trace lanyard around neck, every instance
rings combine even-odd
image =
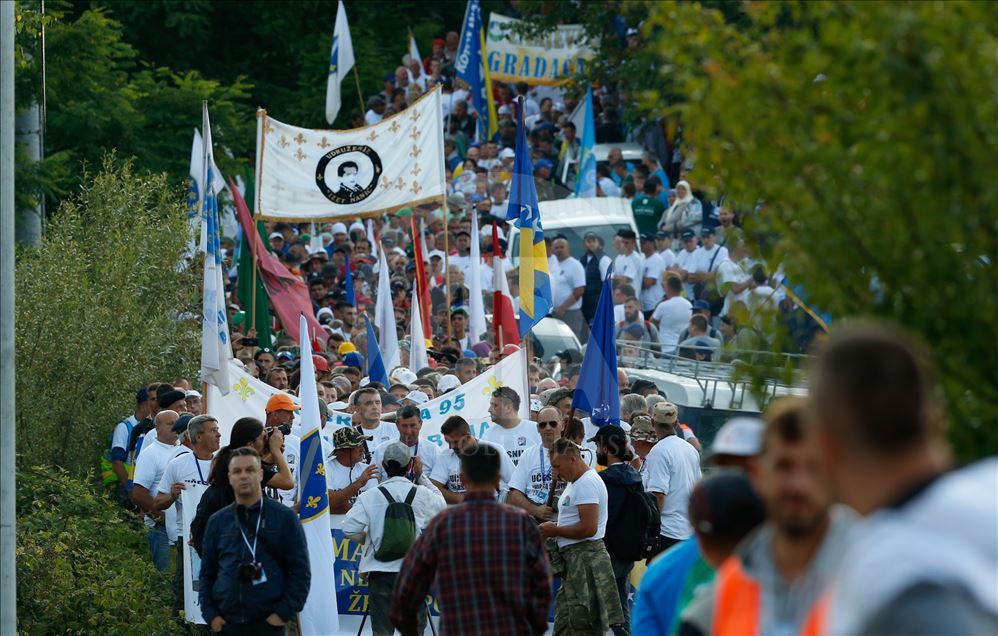
[[[264,510],[264,499],[261,497],[260,504],[260,508],[252,545],[250,543],[243,529],[241,522],[239,524],[240,533],[246,545],[250,552],[252,562],[256,564],[256,550],[260,527]]]

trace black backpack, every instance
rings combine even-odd
[[[647,557],[657,544],[661,524],[660,513],[655,496],[645,491],[641,483],[635,483],[625,487],[625,496],[621,508],[612,523],[607,525],[604,540],[608,552],[615,560],[627,562],[637,561]]]
[[[412,487],[404,501],[396,501],[385,487],[379,485],[378,489],[389,502],[384,515],[384,529],[381,542],[374,554],[375,559],[384,562],[393,561],[404,557],[416,538],[416,524],[412,504],[417,492],[416,487]]]

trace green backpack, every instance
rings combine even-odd
[[[383,562],[393,561],[404,557],[416,538],[416,526],[412,503],[415,497],[417,490],[415,486],[411,488],[404,501],[396,501],[385,487],[379,485],[378,489],[388,501],[384,517],[382,541],[374,554],[374,558]]]

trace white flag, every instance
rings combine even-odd
[[[431,202],[442,202],[446,195],[443,146],[443,125],[440,87],[436,87],[403,111],[389,116],[373,126],[341,131],[308,129],[289,125],[264,115],[258,120],[262,149],[258,155],[260,192],[257,204],[260,215],[277,220],[347,220],[362,215],[379,214]]]
[[[409,51],[408,51],[410,58],[419,61],[422,66],[422,58],[418,50],[416,41],[410,29],[409,34]]]
[[[366,237],[371,246],[371,250],[372,255],[376,261],[380,259],[380,249],[373,227],[373,219],[368,218],[366,222]]]
[[[470,278],[468,282],[469,292],[469,331],[471,344],[478,342],[486,332],[488,328],[486,320],[482,288],[482,266],[480,250],[481,236],[479,229],[477,212],[472,212],[471,221]]]
[[[226,312],[225,293],[222,270],[218,209],[215,182],[219,177],[213,170],[212,144],[207,102],[203,102],[203,128],[204,132],[202,162],[203,169],[201,182],[204,186],[200,206],[205,239],[202,327],[201,381],[217,386],[223,395],[229,392],[228,363],[232,356]]]
[[[333,123],[341,107],[341,83],[355,64],[354,55],[346,12],[342,0],[338,4],[328,72],[326,102],[326,119],[329,124]]]
[[[334,634],[339,631],[339,625],[336,600],[335,557],[331,535],[329,508],[324,464],[327,454],[322,434],[315,374],[307,322],[303,314],[300,318],[301,350],[300,383],[302,435],[300,443],[299,516],[306,539],[309,554],[311,577],[308,595],[304,606],[299,615],[300,633],[304,635]]]
[[[192,239],[187,255],[192,256],[199,250],[203,252],[206,246],[206,228],[202,221],[202,215],[201,206],[202,202],[204,177],[204,146],[202,136],[199,130],[195,127],[193,136],[187,194],[188,216],[191,226]],[[214,189],[215,195],[221,194],[225,186],[224,180],[217,166],[213,161],[212,166],[215,178]]]
[[[396,323],[390,287],[390,278],[387,266],[387,258],[380,258],[379,263],[379,275],[374,324],[378,329],[378,344],[381,351],[386,372],[390,374],[394,368],[400,366],[400,357]]]
[[[410,316],[410,344],[409,367],[414,373],[429,366],[425,336],[422,327],[420,310],[417,290],[418,286],[414,284],[412,292],[412,302]]]

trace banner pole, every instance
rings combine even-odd
[[[451,295],[450,275],[449,266],[449,211],[446,198],[443,203],[444,233],[444,252],[445,274],[445,287],[447,308],[446,329],[448,340],[452,337],[452,330],[450,317],[452,300]]]
[[[360,102],[360,109],[362,113],[365,111],[365,103],[362,94],[360,83],[358,68],[355,62],[353,69],[357,91]]]

